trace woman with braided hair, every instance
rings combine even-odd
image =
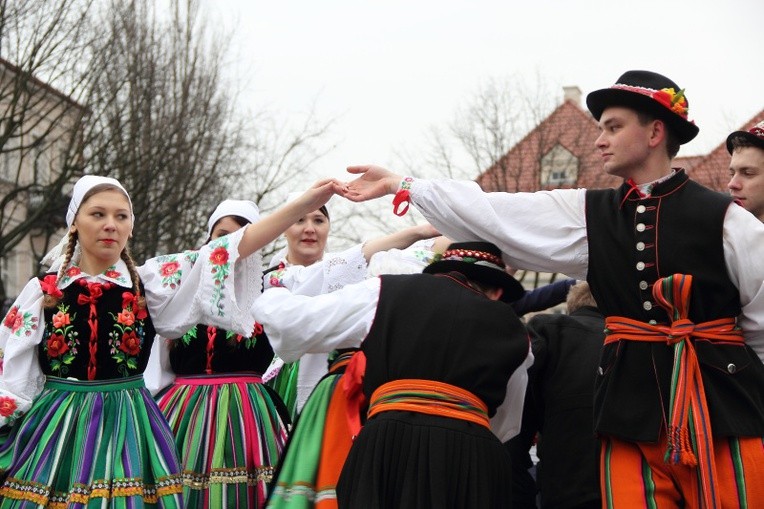
[[[320,206],[335,192],[334,181],[319,182],[299,198],[262,220],[216,240],[196,251],[159,257],[137,268],[126,247],[135,221],[129,195],[116,179],[86,175],[75,184],[67,215],[68,234],[43,262],[51,263],[51,272],[28,283],[0,325],[3,368],[0,378],[0,508],[96,506],[103,507],[183,508],[181,474],[173,435],[142,380],[155,334],[177,338],[201,321],[248,336],[255,322],[250,310],[260,291],[261,258],[255,253],[306,212]]]

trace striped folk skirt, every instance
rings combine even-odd
[[[333,362],[328,373],[321,379],[307,400],[291,435],[285,452],[276,474],[273,490],[267,504],[267,509],[332,509],[337,507],[336,484],[352,442],[348,419],[347,399],[341,383],[345,369],[354,351],[342,352]]]
[[[280,362],[281,364],[275,376],[266,383],[272,387],[281,398],[287,409],[292,422],[296,421],[297,415],[297,393],[299,366],[299,361],[288,363]]]
[[[184,499],[187,508],[263,508],[267,493],[267,487],[286,442],[288,418],[282,402],[273,390],[262,384],[260,377],[249,374],[227,374],[178,377],[173,385],[159,397],[159,406],[170,425],[180,452],[183,473]]]
[[[180,469],[172,434],[149,392],[145,388],[143,379],[140,375],[130,378],[99,381],[81,381],[49,377],[43,390],[34,402],[30,410],[14,428],[0,449],[0,465],[4,478],[0,493],[0,508],[77,508],[86,507],[113,508],[183,508]]]

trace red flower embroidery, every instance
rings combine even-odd
[[[69,314],[61,311],[55,314],[52,318],[53,323],[54,327],[58,329],[70,324],[70,319]]]
[[[67,269],[66,274],[70,278],[78,275],[81,273],[81,269],[78,267],[74,266]]]
[[[253,335],[256,336],[263,334],[264,330],[263,326],[259,322],[255,322],[254,331],[253,330]]]
[[[123,312],[119,313],[117,317],[118,323],[130,327],[134,324],[135,320],[135,316],[132,311],[127,310],[123,310]]]
[[[110,278],[115,279],[119,278],[122,274],[118,271],[111,269],[112,270],[107,270],[104,274],[105,276]]]
[[[11,328],[14,324],[16,320],[19,310],[19,306],[15,306],[10,309],[5,318],[3,323],[6,327]]]
[[[135,294],[134,294],[130,292],[123,292],[122,296],[123,302],[122,300],[122,305],[123,309],[129,308],[135,304],[136,300]]]
[[[11,327],[10,327],[13,333],[15,333],[22,327],[24,323],[23,316],[21,313],[17,313],[14,318],[14,321]]]
[[[210,261],[212,264],[221,266],[226,264],[228,261],[228,251],[223,247],[217,247],[210,255]]]
[[[47,342],[47,346],[48,356],[52,358],[59,357],[69,350],[69,347],[65,340],[64,336],[53,332]]]
[[[0,416],[6,417],[10,417],[14,413],[17,408],[17,405],[14,399],[9,397],[0,397]]]
[[[62,291],[57,287],[57,275],[51,274],[46,276],[41,282],[41,287],[44,293],[50,295],[55,298],[60,299],[63,295]]]
[[[120,350],[131,356],[135,356],[139,354],[141,349],[140,340],[136,335],[134,331],[130,331],[123,334],[119,347],[119,351]]]
[[[165,263],[160,267],[160,271],[163,277],[168,277],[176,273],[180,267],[180,264],[176,261],[172,261]]]
[[[126,310],[131,309],[134,313],[136,319],[141,320],[146,318],[148,314],[145,308],[138,305],[138,300],[134,294],[130,292],[124,292],[122,295],[123,300],[122,305],[123,309]]]

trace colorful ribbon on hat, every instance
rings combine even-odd
[[[740,344],[744,343],[742,332],[737,326],[734,318],[724,318],[696,324],[688,319],[692,276],[679,274],[657,280],[653,286],[653,295],[657,303],[667,311],[672,320],[670,325],[654,325],[625,317],[613,316],[606,318],[606,345],[621,340],[655,342],[665,342],[674,347],[674,361],[671,380],[670,409],[667,437],[666,461],[698,468],[704,507],[708,509],[721,507],[718,486],[710,418],[699,364],[693,340],[699,339],[708,341]]]

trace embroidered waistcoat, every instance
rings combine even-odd
[[[58,304],[44,310],[45,328],[42,340],[38,347],[38,358],[43,374],[66,378],[71,377],[81,380],[104,380],[131,376],[144,373],[155,334],[151,320],[147,313],[139,313],[135,304],[133,291],[112,283],[89,283],[84,279],[79,279],[65,288]]]

